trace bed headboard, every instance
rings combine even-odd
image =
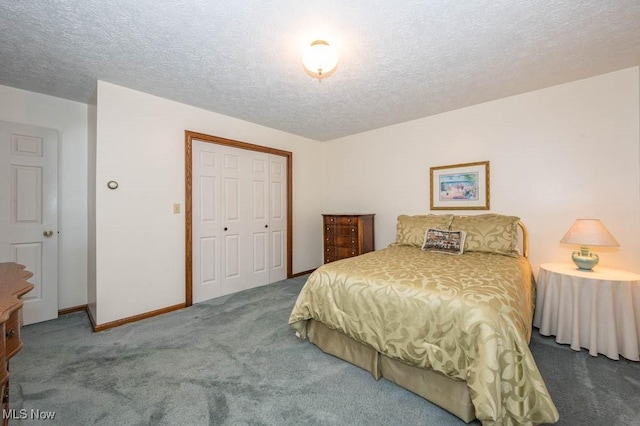
[[[521,252],[524,257],[528,258],[528,232],[526,226],[521,222],[523,221],[518,221],[518,241],[521,247]]]

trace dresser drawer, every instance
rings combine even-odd
[[[344,258],[352,257],[356,256],[360,254],[358,249],[356,248],[358,247],[337,247],[336,250],[336,254],[337,258],[341,259]]]
[[[358,248],[358,240],[357,235],[350,236],[328,235],[325,238],[325,246],[348,247],[353,247]]]
[[[324,219],[325,224],[329,225],[333,224],[342,225],[348,225],[357,224],[358,222],[358,217],[356,216],[325,216]]]
[[[358,250],[354,249],[344,248],[335,248],[334,250],[327,252],[325,251],[324,259],[324,263],[328,263],[339,260],[352,257],[358,256],[359,254]]]
[[[7,358],[11,358],[22,346],[20,336],[20,329],[22,322],[21,312],[23,310],[19,309],[13,312],[12,312],[9,318],[5,324],[5,338],[6,350]]]
[[[325,225],[325,236],[358,236],[358,225]]]

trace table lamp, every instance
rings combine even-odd
[[[580,271],[592,271],[593,267],[597,265],[599,261],[599,257],[596,253],[590,252],[589,246],[616,247],[620,246],[611,233],[606,228],[599,219],[577,219],[561,240],[561,243],[580,245],[580,250],[572,252],[572,259]]]

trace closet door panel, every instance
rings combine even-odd
[[[286,197],[287,173],[286,160],[283,156],[269,155],[269,246],[269,282],[274,282],[286,279],[287,275],[286,258],[286,247],[287,235],[286,216],[287,212]]]
[[[192,153],[193,186],[192,191],[192,203],[193,243],[192,247],[193,259],[192,281],[193,299],[195,303],[210,299],[219,296],[221,290],[220,261],[220,199],[220,154],[208,143],[195,141]]]
[[[250,287],[254,287],[267,284],[270,282],[268,263],[269,247],[268,239],[269,223],[268,201],[269,197],[268,174],[268,167],[269,163],[267,154],[256,152],[250,152],[251,173],[249,178],[250,182],[250,199],[248,205],[249,212],[248,225],[250,229],[250,246],[248,249],[249,267],[247,279]]]
[[[246,161],[242,150],[221,146],[217,146],[223,155],[222,168],[223,182],[221,208],[222,212],[222,239],[224,260],[222,264],[222,271],[223,279],[221,287],[221,295],[229,294],[246,289],[246,274],[244,270],[244,253],[246,244],[245,203],[243,196],[246,177],[242,176],[246,169]]]

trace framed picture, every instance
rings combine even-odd
[[[430,167],[430,210],[489,210],[490,205],[489,198],[490,193],[489,188],[490,177],[489,170],[489,161],[434,167]]]

